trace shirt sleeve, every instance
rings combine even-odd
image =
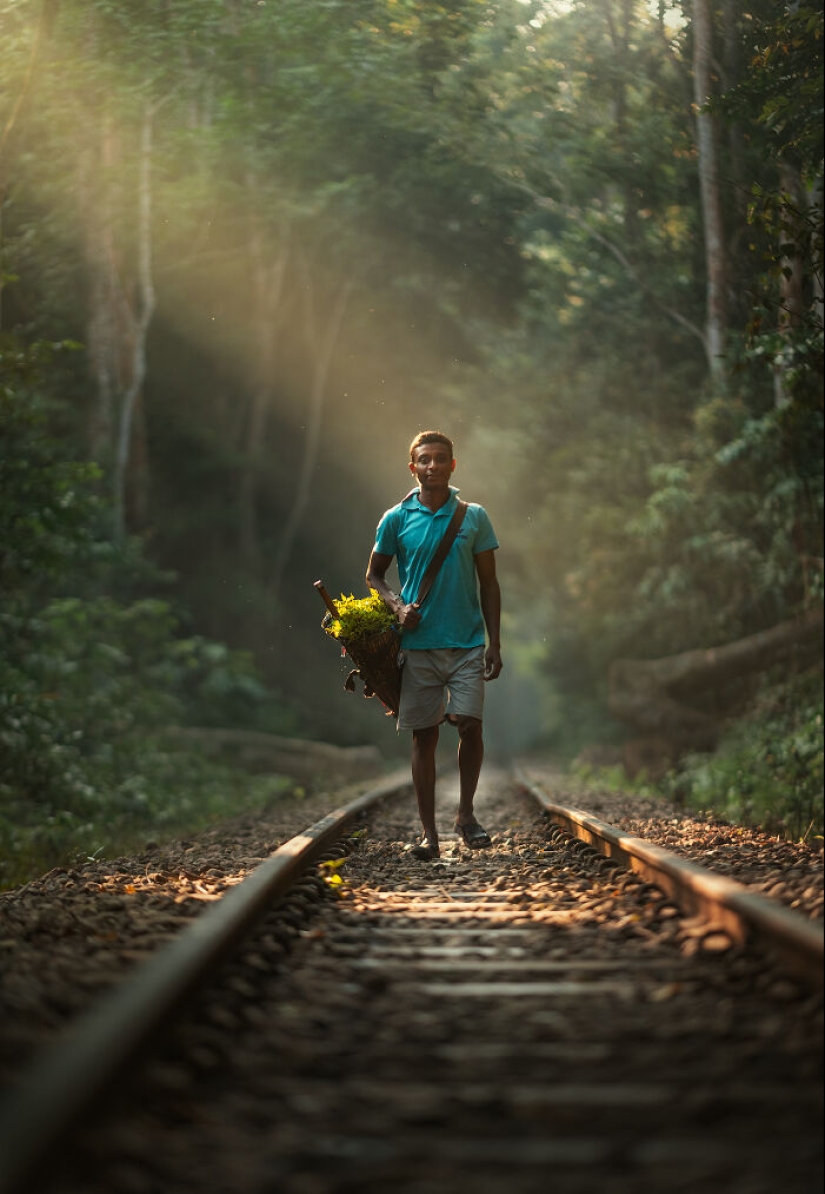
[[[477,555],[485,551],[499,548],[499,544],[490,519],[485,509],[479,506],[473,545],[473,554]]]
[[[377,553],[396,557],[398,548],[398,523],[397,512],[394,508],[384,514],[380,520],[377,529],[374,549]]]

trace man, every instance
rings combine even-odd
[[[457,727],[460,794],[454,829],[469,848],[490,846],[490,838],[475,818],[473,804],[483,758],[482,718],[485,682],[499,677],[502,667],[500,648],[500,593],[495,564],[496,537],[485,509],[469,503],[462,525],[437,575],[426,601],[419,606],[416,600],[422,578],[458,504],[457,491],[449,482],[456,466],[451,439],[438,431],[423,431],[415,437],[410,447],[409,468],[419,487],[381,517],[365,580],[395,614],[401,631],[405,661],[397,728],[412,731],[412,773],[424,839],[411,853],[427,862],[440,856],[435,816],[436,752],[440,725],[445,719]],[[401,589],[400,597],[391,590],[385,576],[394,556],[397,560]]]

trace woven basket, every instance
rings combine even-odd
[[[350,691],[354,691],[354,675],[359,675],[364,684],[364,694],[367,698],[375,694],[393,716],[397,716],[399,706],[402,670],[399,664],[400,637],[394,630],[389,629],[352,642],[339,638],[346,652],[357,666],[357,671],[348,675],[345,687]]]

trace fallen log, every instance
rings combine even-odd
[[[195,748],[208,757],[223,759],[253,772],[276,772],[304,782],[333,779],[346,783],[376,776],[382,768],[382,758],[376,746],[341,747],[326,743],[280,736],[250,730],[201,727],[169,727],[166,733],[170,740],[188,748]]]
[[[729,709],[733,702],[736,683],[784,662],[790,671],[799,671],[821,661],[823,641],[823,613],[818,609],[766,630],[720,646],[696,649],[653,660],[617,659],[610,666],[608,673],[608,704],[611,715],[640,732],[668,742],[674,756],[691,749],[713,750],[718,739],[727,699]]]

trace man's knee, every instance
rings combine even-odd
[[[482,723],[481,719],[464,715],[457,715],[455,718],[455,723],[460,739],[469,741],[480,740],[482,736]]]
[[[427,752],[431,750],[435,750],[439,737],[439,726],[436,725],[425,728],[412,730],[412,734],[414,747],[420,751]]]

